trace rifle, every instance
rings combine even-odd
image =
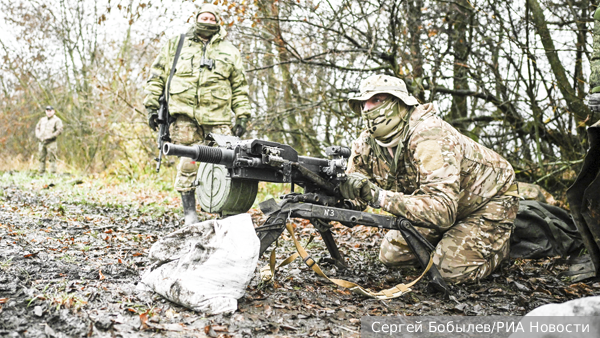
[[[171,117],[169,112],[168,103],[170,84],[173,76],[176,71],[176,65],[182,49],[185,38],[185,34],[180,34],[179,40],[175,55],[166,86],[164,87],[163,94],[158,98],[159,106],[157,122],[159,125],[159,131],[157,137],[157,142],[159,153],[155,160],[157,163],[156,171],[159,172],[161,166],[163,153],[162,150],[164,144],[171,141],[169,129],[169,126],[171,122]]]
[[[351,151],[348,147],[332,146],[325,148],[329,159],[301,156],[289,145],[259,139],[241,140],[237,137],[209,134],[208,139],[217,143],[218,147],[198,145],[184,146],[165,143],[163,150],[164,154],[187,157],[199,162],[225,166],[230,184],[237,181],[245,184],[256,185],[261,181],[291,184],[291,193],[281,196],[281,201],[277,202],[272,198],[259,204],[261,211],[268,217],[264,224],[256,229],[260,242],[259,256],[280,236],[286,227],[287,219],[292,217],[308,219],[320,233],[331,256],[330,262],[341,268],[348,268],[330,231],[332,221],[338,221],[343,225],[351,228],[357,225],[362,225],[387,229],[399,230],[424,269],[428,265],[434,246],[423,237],[406,218],[374,214],[356,210],[356,206],[349,201],[345,201],[339,191],[339,184],[346,179],[345,171]],[[448,287],[435,266],[431,266],[427,273],[430,279],[430,287],[447,295]],[[241,203],[247,212],[256,196],[256,189],[246,189],[250,192]],[[303,188],[303,193],[294,192],[295,184]],[[237,201],[245,197],[239,196],[241,190],[233,198]],[[228,210],[211,210],[227,214]]]
[[[165,97],[165,93],[159,97],[159,101],[160,107],[158,113],[157,123],[159,124],[159,129],[157,137],[157,141],[159,152],[158,156],[154,159],[157,161],[156,172],[159,173],[162,161],[163,153],[161,150],[166,142],[170,142],[171,141],[169,129],[170,122],[170,115],[168,109],[168,103]]]

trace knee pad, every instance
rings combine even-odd
[[[178,168],[180,172],[184,175],[194,174],[197,172],[198,168],[198,164],[194,161],[188,158],[184,158],[182,157],[180,161],[179,168]]]

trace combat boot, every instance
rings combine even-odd
[[[195,190],[191,190],[193,191],[181,192],[183,210],[184,212],[185,225],[193,224],[198,222],[197,212],[196,211],[196,207]]]

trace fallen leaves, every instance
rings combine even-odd
[[[566,289],[565,287],[563,290],[564,292],[571,295],[578,297],[582,297],[588,295],[593,294],[593,291],[591,287],[584,283],[577,283],[569,285]]]
[[[220,325],[206,325],[204,328],[204,332],[207,336],[212,337],[228,337],[228,335],[222,334],[226,332],[228,332],[228,328],[224,326]],[[222,333],[221,336],[217,333]]]
[[[270,317],[273,312],[273,310],[271,306],[267,305],[264,307],[264,311],[265,315],[267,318]]]
[[[16,240],[24,248],[12,255],[20,262],[10,264],[5,256],[0,259],[0,272],[18,279],[20,269],[27,271],[35,282],[26,286],[32,293],[26,296],[18,287],[14,293],[1,294],[0,306],[14,301],[17,305],[4,306],[2,316],[21,311],[33,295],[40,294],[23,315],[30,327],[45,322],[56,307],[72,309],[85,306],[74,297],[86,299],[85,311],[105,318],[108,323],[114,323],[115,336],[131,329],[136,336],[162,335],[158,331],[185,332],[174,335],[222,337],[239,336],[242,329],[247,329],[257,336],[273,335],[316,336],[320,335],[340,336],[334,329],[348,331],[343,334],[357,333],[361,317],[368,314],[391,315],[521,315],[535,307],[551,302],[563,301],[600,293],[600,282],[586,283],[570,283],[555,276],[560,264],[552,260],[536,261],[522,260],[505,263],[500,272],[474,285],[453,285],[453,299],[444,301],[426,291],[426,283],[418,283],[411,294],[386,303],[354,296],[352,292],[326,283],[303,265],[300,260],[281,270],[278,287],[250,284],[245,295],[239,302],[239,312],[230,317],[231,321],[217,317],[204,318],[199,314],[168,302],[162,304],[162,297],[156,296],[142,300],[123,286],[139,280],[139,273],[148,263],[148,248],[159,237],[179,228],[179,211],[166,213],[159,219],[137,209],[136,205],[150,205],[143,199],[156,199],[150,190],[142,196],[134,193],[111,195],[118,188],[109,186],[98,189],[86,184],[86,188],[96,200],[117,198],[129,204],[116,207],[107,204],[81,204],[62,201],[65,215],[55,214],[42,197],[29,208],[43,216],[10,216],[13,201],[18,201],[18,196],[8,201],[0,195],[0,209],[9,216],[0,219],[0,244],[13,248],[9,243]],[[352,268],[347,271],[336,270],[336,276],[363,283],[370,287],[379,287],[381,283],[394,283],[413,279],[417,270],[385,268],[377,259],[379,244],[385,231],[375,228],[359,226],[351,229],[335,224],[333,230],[334,236]],[[316,231],[310,223],[295,220],[302,242]],[[311,245],[311,254],[323,255],[328,252],[318,235]],[[280,241],[282,258],[294,251],[292,242]],[[39,255],[21,259],[23,255],[39,251],[51,258],[42,262]],[[254,208],[251,212],[256,225],[265,217]],[[179,200],[166,198],[168,207],[180,208]],[[40,235],[49,236],[43,249],[39,244]],[[15,193],[28,198],[33,192],[22,190]],[[57,333],[66,328],[48,322]],[[23,212],[23,207],[17,205],[14,214]],[[81,314],[71,314],[71,319],[84,318]],[[110,243],[104,242],[101,237],[113,237]],[[323,264],[327,271],[334,270],[329,264]],[[156,305],[163,309],[145,310]],[[60,259],[67,256],[72,257],[72,261]],[[63,188],[60,184],[51,193]],[[39,242],[26,240],[35,237]],[[554,270],[548,273],[550,264]],[[332,320],[343,325],[332,324]],[[40,269],[40,262],[46,265]]]
[[[181,323],[163,324],[152,323],[149,319],[150,319],[149,312],[145,312],[139,315],[140,321],[140,330],[156,330],[167,331],[180,332],[185,329],[185,325]]]
[[[142,330],[146,330],[150,328],[149,327],[147,324],[149,317],[147,312],[145,312],[139,315],[139,316]],[[127,310],[133,310],[135,313],[135,309],[128,308],[130,309]]]

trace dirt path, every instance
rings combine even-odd
[[[15,337],[146,337],[159,335],[169,337],[256,337],[275,336],[358,337],[360,329],[360,317],[368,315],[522,315],[538,306],[591,295],[600,295],[600,283],[596,281],[572,284],[557,275],[567,268],[556,259],[529,261],[515,261],[504,264],[501,270],[479,284],[453,286],[451,299],[444,300],[425,291],[426,283],[418,283],[412,292],[394,300],[384,301],[362,298],[329,284],[297,261],[279,271],[274,285],[262,285],[256,276],[248,288],[246,296],[239,301],[239,310],[233,315],[204,316],[169,302],[159,296],[135,291],[140,272],[147,265],[146,251],[158,238],[180,227],[179,213],[173,203],[159,212],[144,207],[153,203],[145,201],[148,197],[132,192],[141,203],[121,206],[111,198],[99,201],[90,197],[97,193],[94,186],[68,178],[15,180],[10,173],[3,173],[0,184],[0,336]],[[342,273],[331,266],[323,266],[326,273],[337,278],[343,278],[375,289],[388,287],[414,279],[419,274],[419,270],[390,270],[377,261],[378,249],[383,233],[377,229],[358,227],[350,230],[340,226],[333,229],[339,246],[353,268]],[[297,220],[298,233],[304,242],[315,229],[304,221]],[[325,248],[318,236],[308,249],[316,256],[325,254]],[[284,245],[277,250],[280,260],[291,253],[291,241],[279,241]],[[252,210],[253,218],[258,225],[263,218],[259,211]],[[263,257],[258,265],[267,264]]]

